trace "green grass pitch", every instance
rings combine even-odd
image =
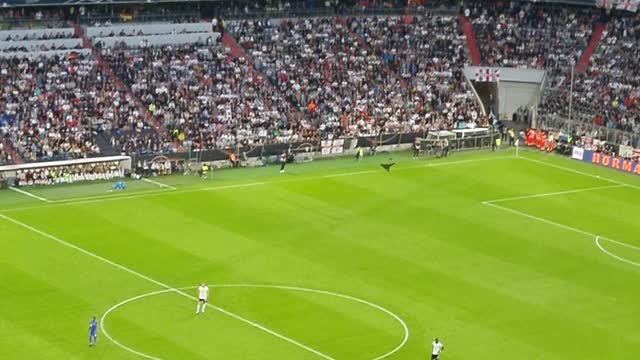
[[[441,359],[640,359],[640,214],[640,178],[550,155],[524,151],[518,159],[512,151],[458,153],[447,159],[413,160],[406,154],[393,154],[396,165],[389,174],[378,165],[387,155],[362,161],[346,158],[289,166],[282,176],[275,167],[218,171],[208,181],[187,175],[152,179],[176,188],[163,188],[154,183],[129,181],[127,191],[109,193],[109,183],[26,189],[41,200],[11,190],[0,192],[0,359],[199,359],[334,360],[427,359],[432,339],[439,336],[446,347]],[[196,317],[195,286],[203,281],[211,285],[211,307]],[[93,316],[104,319],[97,346],[90,349],[87,342],[88,321]],[[604,237],[597,244],[595,234]]]

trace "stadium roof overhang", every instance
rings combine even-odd
[[[175,3],[194,2],[216,2],[220,0],[0,0],[0,7],[14,7],[37,6],[63,6],[86,5],[106,5],[129,4]],[[617,8],[623,10],[630,10],[625,8],[625,4],[632,4],[634,9],[640,0],[524,0],[536,3],[561,4],[566,5],[589,6],[594,6],[612,8]],[[306,0],[292,0],[292,2],[306,2]]]

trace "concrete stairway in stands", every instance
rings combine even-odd
[[[576,66],[576,71],[581,74],[587,70],[589,65],[590,59],[601,40],[603,36],[603,33],[606,28],[606,22],[597,24],[592,33],[591,37],[587,46],[583,52]]]
[[[10,143],[9,141],[0,137],[0,141],[3,145],[4,150],[11,156],[12,162],[16,164],[20,164],[24,163],[23,159],[21,158],[17,152]]]
[[[465,36],[468,50],[471,60],[471,64],[476,66],[480,65],[481,61],[480,52],[477,43],[473,26],[469,20],[464,15],[460,15],[459,18],[461,29]]]

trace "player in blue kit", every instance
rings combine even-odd
[[[89,327],[89,347],[95,346],[96,344],[98,332],[98,323],[95,316],[94,316],[90,322]]]

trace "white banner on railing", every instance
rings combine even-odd
[[[124,168],[131,169],[131,156],[110,156],[108,157],[103,157],[87,158],[68,160],[57,161],[41,162],[11,165],[0,166],[0,172],[14,171],[32,169],[36,169],[57,167],[73,165],[112,162],[116,162],[124,163]]]
[[[578,160],[583,160],[584,156],[584,150],[583,148],[574,146],[573,149],[572,154],[572,158]]]

